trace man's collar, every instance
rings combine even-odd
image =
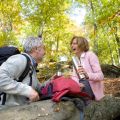
[[[34,59],[32,55],[29,54],[30,57],[32,62],[33,66],[36,68],[38,64],[37,63],[35,59]]]

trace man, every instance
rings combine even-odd
[[[40,98],[38,92],[39,92],[40,84],[37,78],[36,73],[36,64],[38,64],[42,59],[45,54],[45,51],[44,46],[42,42],[41,38],[34,37],[31,37],[27,38],[24,44],[24,50],[26,55],[30,58],[32,69],[32,84],[33,85],[29,86],[30,80],[29,72],[28,75],[21,81],[23,82],[19,82],[17,81],[20,76],[25,69],[27,62],[27,60],[25,56],[21,54],[14,55],[8,58],[8,60],[3,63],[0,67],[0,91],[6,93],[6,99],[5,106],[11,106],[20,105],[24,104],[28,102],[34,102],[39,100]]]

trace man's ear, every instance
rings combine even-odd
[[[37,49],[36,47],[31,49],[31,53],[35,52]]]

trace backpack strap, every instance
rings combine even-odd
[[[0,104],[5,105],[6,99],[6,93],[2,92],[0,94],[0,102],[1,100],[2,99],[2,103]],[[1,97],[2,97],[2,98],[1,98]]]
[[[19,78],[18,82],[22,82],[25,77],[28,75],[29,72],[32,73],[32,66],[31,66],[31,61],[30,58],[26,54],[21,54],[26,57],[27,60],[27,63],[25,68],[23,72]],[[31,71],[31,72],[30,71]]]
[[[3,96],[2,105],[5,105],[6,99],[6,93],[3,92]]]

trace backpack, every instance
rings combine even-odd
[[[10,46],[4,46],[6,47],[1,47],[0,50],[0,65],[4,62],[11,56],[16,54],[20,54],[20,52],[16,47]]]
[[[0,48],[0,65],[7,60],[10,56],[18,54],[20,54],[20,52],[16,47],[10,46],[7,46]],[[28,75],[28,74],[30,70],[30,76],[29,74],[30,78],[30,83],[29,84],[31,87],[32,83],[32,74],[31,63],[30,58],[25,54],[21,54],[24,55],[26,57],[27,61],[26,67],[25,68],[23,72],[20,77],[19,76],[18,82],[22,82],[24,78]],[[6,99],[6,93],[2,92],[0,92],[0,99],[1,101],[1,97],[3,94],[2,105],[5,105]]]

